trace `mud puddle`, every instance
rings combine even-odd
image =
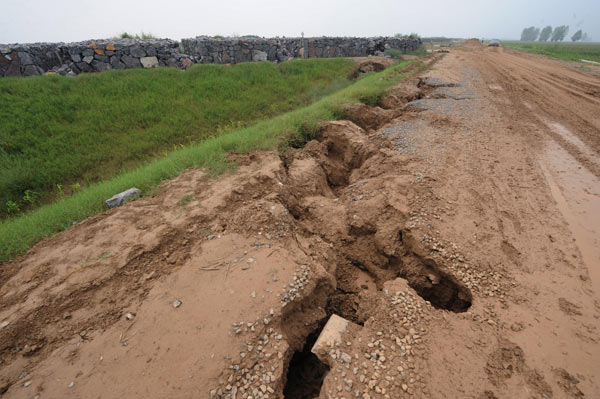
[[[566,220],[579,248],[584,262],[589,270],[596,292],[600,292],[600,252],[598,248],[600,248],[600,180],[590,172],[565,150],[554,141],[549,141],[541,159],[540,164],[557,205]]]

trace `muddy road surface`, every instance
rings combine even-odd
[[[344,121],[326,123],[318,139],[284,154],[265,152],[233,156],[240,166],[236,173],[213,180],[198,170],[190,170],[161,186],[157,194],[98,215],[38,244],[20,260],[2,265],[0,295],[0,390],[6,398],[362,398],[600,398],[600,79],[541,57],[471,44],[430,60],[431,68],[391,89],[381,107],[351,106]]]

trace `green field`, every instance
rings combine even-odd
[[[98,74],[86,74],[73,78],[58,76],[43,76],[28,78],[0,78],[0,218],[14,215],[71,194],[93,183],[110,178],[152,159],[159,159],[179,146],[198,143],[208,138],[306,105],[332,92],[350,84],[357,71],[356,63],[348,59],[329,59],[297,60],[278,65],[271,63],[245,63],[232,66],[216,65],[196,65],[184,72],[171,68],[144,70],[109,71]]]
[[[544,55],[554,58],[571,61],[579,61],[582,59],[598,62],[600,62],[600,43],[560,42],[561,43],[543,42],[531,42],[509,41],[503,41],[502,45],[509,48],[513,48]]]
[[[208,138],[200,143],[183,147],[173,151],[167,155],[105,181],[93,184],[59,201],[39,208],[20,216],[0,221],[0,262],[9,260],[25,252],[33,245],[42,239],[70,227],[74,223],[105,210],[104,199],[133,186],[140,188],[145,195],[163,181],[176,176],[187,167],[203,167],[215,174],[230,170],[235,166],[227,162],[226,154],[231,151],[248,152],[260,149],[284,149],[289,146],[300,146],[317,134],[321,125],[325,121],[342,118],[344,105],[359,102],[374,105],[380,101],[387,88],[395,84],[407,76],[401,71],[414,61],[399,63],[379,73],[369,74],[352,84],[309,105],[267,120],[259,122],[251,126]]]

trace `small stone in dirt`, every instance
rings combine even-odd
[[[256,292],[254,291],[253,290],[250,294],[251,297],[254,298],[256,297]]]
[[[174,308],[177,308],[181,306],[182,302],[178,300],[174,300],[172,304]]]
[[[341,360],[345,363],[350,363],[352,359],[351,360],[351,356],[343,352],[341,355]]]
[[[68,384],[68,388],[73,388],[75,385],[74,381],[72,381]]]
[[[132,320],[135,316],[131,313],[127,313],[125,317],[126,317],[127,320]]]
[[[5,320],[5,321],[2,322],[0,326],[3,329],[7,327],[10,323],[10,322]]]
[[[28,381],[26,381],[23,386],[25,387],[29,387],[32,383],[32,381],[30,380]]]

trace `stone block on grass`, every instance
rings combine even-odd
[[[140,197],[142,191],[137,188],[131,188],[120,193],[115,195],[109,199],[105,201],[108,208],[114,208],[122,205],[127,202],[131,201]]]

